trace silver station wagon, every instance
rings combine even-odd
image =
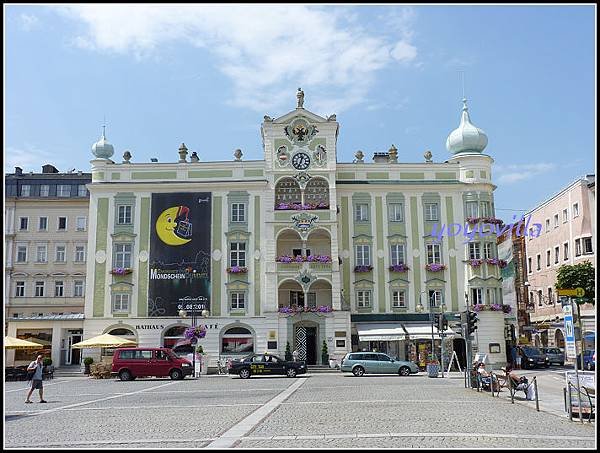
[[[341,372],[351,372],[356,376],[361,376],[366,373],[369,374],[397,374],[401,376],[407,376],[411,374],[415,374],[419,372],[418,366],[412,362],[392,359],[387,355],[383,353],[371,352],[356,352],[346,354],[341,363]]]

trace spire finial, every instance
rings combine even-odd
[[[106,120],[105,114],[103,117],[103,132],[102,136],[105,137]]]

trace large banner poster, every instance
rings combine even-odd
[[[149,317],[177,316],[180,309],[210,310],[211,208],[211,192],[196,193],[152,193],[151,219],[148,313]]]

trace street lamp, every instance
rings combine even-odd
[[[429,316],[431,324],[431,354],[433,358],[435,352],[434,343],[434,317],[433,306],[431,302],[435,294],[432,294],[431,298],[430,296]],[[421,301],[422,295],[428,291],[426,290],[420,292],[419,299],[419,304],[415,307],[416,311],[420,313],[424,311],[424,307]],[[442,376],[443,378],[443,371]]]
[[[201,310],[193,305],[190,305],[187,310],[185,309],[180,309],[178,313],[180,317],[186,319],[189,311],[191,315],[191,327],[194,328],[196,327],[197,313],[201,313],[201,316],[205,318],[209,316],[209,311],[205,309]],[[192,354],[193,378],[197,377],[196,374],[195,363],[197,338],[194,337],[189,341],[192,346]]]

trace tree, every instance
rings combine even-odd
[[[578,304],[587,303],[595,304],[595,269],[590,261],[585,261],[581,263],[573,265],[564,265],[559,268],[557,275],[557,281],[555,286],[557,289],[566,288],[570,288],[572,289],[580,287],[585,290],[585,296],[580,299],[574,299]]]
[[[291,349],[290,344],[288,341],[286,344],[285,355],[285,359],[286,361],[290,361],[293,359]]]

